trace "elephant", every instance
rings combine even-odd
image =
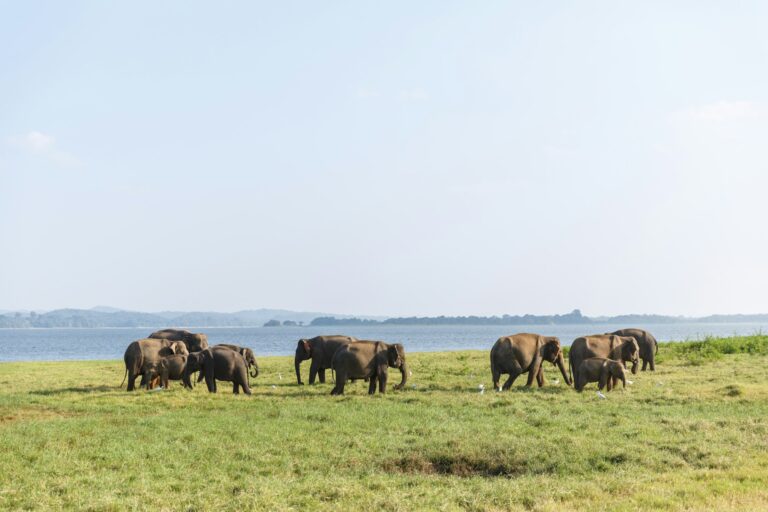
[[[592,382],[598,382],[598,389],[602,390],[605,386],[609,392],[615,386],[620,379],[624,387],[626,387],[626,376],[624,367],[622,363],[611,359],[601,358],[588,358],[582,361],[575,374],[574,387],[576,391],[581,392],[587,383]]]
[[[207,336],[208,335],[192,333],[186,330],[174,329],[164,329],[159,331],[154,332],[148,336],[148,338],[161,339],[167,339],[173,341],[183,341],[189,352],[197,352],[205,349],[209,347]]]
[[[658,351],[658,343],[654,336],[649,332],[641,329],[630,328],[616,331],[610,334],[622,336],[630,336],[634,337],[639,347],[639,356],[643,361],[641,371],[645,371],[649,365],[651,371],[655,371],[655,356]]]
[[[527,387],[531,386],[535,377],[540,388],[545,384],[542,366],[543,361],[547,361],[558,367],[566,383],[570,386],[571,380],[566,371],[560,342],[557,337],[547,337],[536,334],[526,333],[521,333],[499,338],[491,349],[490,358],[493,385],[496,390],[508,390],[520,374],[528,372]],[[499,385],[501,374],[508,374],[509,378],[505,382],[502,389]]]
[[[298,384],[303,385],[300,372],[300,365],[303,360],[311,359],[309,381],[310,385],[314,384],[316,376],[319,376],[320,383],[325,383],[325,370],[331,368],[333,356],[339,348],[358,341],[355,337],[339,335],[333,335],[329,336],[319,336],[309,339],[299,339],[295,354],[295,371]]]
[[[378,382],[379,392],[385,394],[388,375],[388,367],[399,368],[401,373],[401,382],[393,387],[397,389],[403,389],[407,381],[408,372],[403,344],[389,344],[379,341],[358,341],[341,346],[333,356],[331,367],[336,373],[336,382],[331,395],[343,395],[347,379],[369,379],[369,394],[375,394],[377,382]]]
[[[189,353],[185,344],[181,341],[173,341],[166,339],[153,339],[150,338],[133,341],[127,348],[124,354],[125,371],[124,382],[126,377],[128,378],[127,390],[132,392],[135,388],[135,379],[140,375],[142,376],[141,387],[148,386],[147,381],[147,375],[148,371],[152,366],[157,364],[160,358],[175,354],[180,354],[185,355]]]
[[[189,386],[184,381],[184,376],[189,355],[179,354],[161,357],[158,362],[151,365],[149,369],[148,379],[148,390],[153,386],[153,381],[159,377],[159,385],[166,389],[170,389],[169,380],[180,380],[184,382],[183,387],[191,387],[191,382]]]
[[[605,358],[619,361],[626,366],[627,361],[632,362],[632,373],[636,375],[638,367],[639,348],[635,338],[615,335],[591,335],[577,338],[571,345],[569,353],[569,372],[577,372],[583,360],[590,358],[597,357]]]
[[[242,355],[236,351],[223,347],[211,347],[207,349],[189,354],[183,376],[184,384],[188,383],[190,374],[199,370],[204,374],[207,387],[209,392],[213,393],[217,392],[216,380],[229,381],[233,383],[233,394],[239,394],[240,387],[247,395],[251,395],[251,390],[248,381],[247,365]]]
[[[254,378],[258,377],[259,373],[259,368],[255,358],[255,355],[252,349],[232,344],[218,344],[213,346],[213,348],[223,347],[240,353],[243,357],[249,370],[249,375]]]

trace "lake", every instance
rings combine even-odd
[[[210,344],[228,342],[253,348],[257,355],[293,355],[298,338],[308,338],[321,334],[345,334],[361,338],[403,343],[409,352],[448,351],[470,349],[489,350],[498,337],[519,332],[532,332],[559,337],[564,345],[568,345],[578,336],[612,331],[625,327],[642,327],[653,333],[659,341],[679,341],[700,339],[708,335],[722,336],[747,335],[768,331],[768,323],[677,323],[667,324],[629,326],[612,324],[483,326],[474,325],[408,326],[391,325],[326,328],[316,327],[268,327],[199,328],[190,330],[207,333]],[[0,361],[65,360],[95,360],[122,359],[125,348],[131,341],[142,338],[166,325],[155,328],[103,328],[81,329],[62,328],[40,329],[0,329]]]

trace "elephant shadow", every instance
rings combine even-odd
[[[50,396],[68,393],[97,393],[113,391],[117,391],[121,388],[115,388],[114,386],[104,385],[100,385],[98,386],[91,386],[71,387],[47,390],[43,390],[31,391],[30,394],[45,396]]]

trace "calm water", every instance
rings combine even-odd
[[[593,324],[588,326],[580,325],[488,326],[367,326],[330,328],[300,327],[207,328],[191,330],[207,333],[211,344],[226,342],[252,347],[258,355],[292,355],[298,339],[323,334],[346,334],[360,338],[404,343],[409,352],[473,349],[488,350],[499,336],[521,332],[534,332],[559,337],[564,345],[569,345],[573,339],[581,335],[613,331],[628,326],[611,324]],[[122,359],[125,348],[129,343],[165,326],[155,328],[43,329],[0,329],[0,361],[115,359]],[[728,336],[754,334],[761,331],[768,332],[768,324],[752,323],[683,324],[636,325],[648,329],[661,341],[699,339],[708,335]]]

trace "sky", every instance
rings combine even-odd
[[[585,315],[654,314],[768,313],[768,39],[766,2],[605,2],[432,1],[266,2],[0,2],[0,309],[46,309],[105,305],[141,311],[178,310],[234,311],[261,307],[389,316],[431,315],[554,314],[580,308]]]

